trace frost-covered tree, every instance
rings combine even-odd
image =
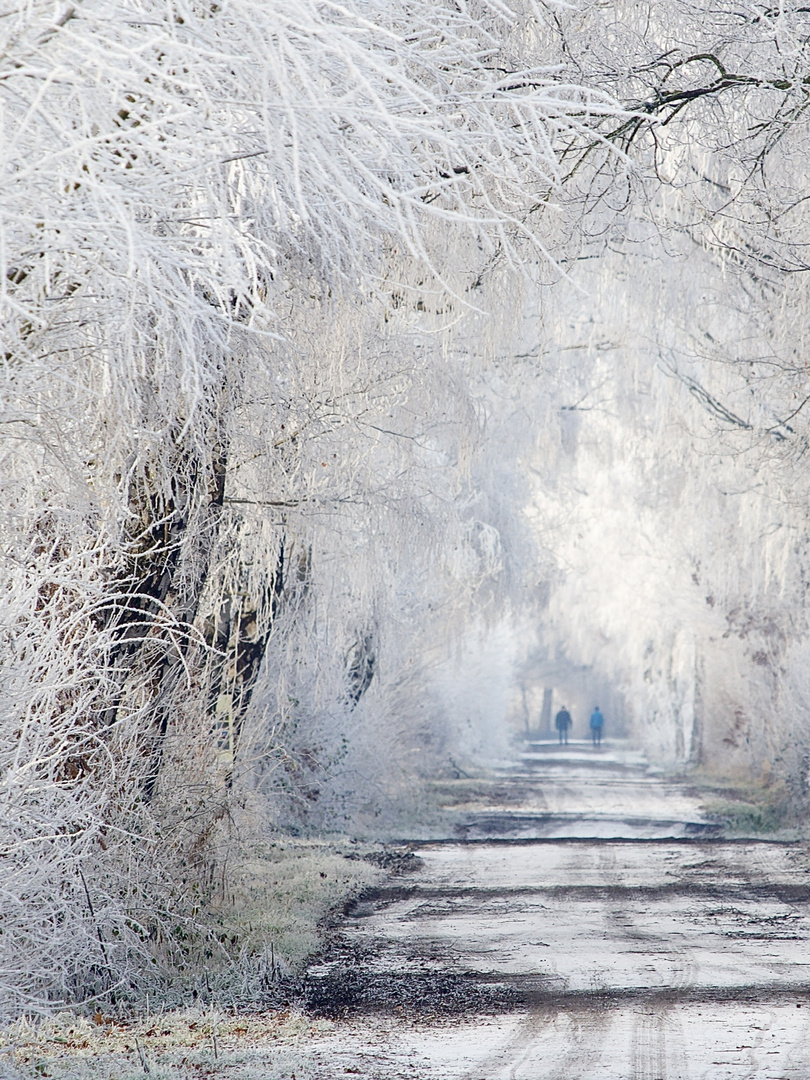
[[[544,258],[542,207],[561,178],[556,152],[561,136],[589,141],[597,119],[614,108],[603,94],[581,88],[546,65],[533,5],[378,2],[88,0],[80,4],[23,3],[4,14],[0,31],[0,302],[2,306],[3,556],[0,761],[3,855],[0,999],[7,1011],[138,992],[145,962],[161,948],[180,964],[187,932],[215,879],[218,829],[258,777],[282,776],[301,804],[319,797],[304,776],[321,753],[336,757],[341,747],[312,744],[313,721],[338,745],[388,658],[387,686],[403,683],[392,659],[425,607],[463,594],[498,563],[493,530],[469,511],[465,484],[479,420],[468,390],[475,357],[450,349],[452,324],[483,303],[492,268]]]
[[[602,130],[627,152],[629,167],[620,175],[597,141],[587,155],[571,154],[571,199],[580,209],[582,261],[570,271],[591,302],[561,286],[556,322],[549,322],[545,366],[558,385],[557,453],[541,452],[560,467],[544,470],[538,503],[561,521],[560,578],[549,616],[574,656],[616,676],[625,691],[636,731],[657,756],[699,763],[710,770],[786,784],[795,806],[806,802],[808,746],[796,719],[806,712],[807,489],[803,462],[807,444],[806,181],[810,151],[806,122],[807,13],[800,5],[696,5],[675,1],[664,4],[589,5],[555,16],[553,40],[565,40],[559,55],[570,76],[614,93],[636,114]]]

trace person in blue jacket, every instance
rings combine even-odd
[[[596,704],[590,718],[590,725],[592,736],[593,746],[601,745],[602,732],[604,724],[604,716]]]

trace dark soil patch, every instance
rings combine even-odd
[[[525,840],[562,839],[548,836],[562,825],[569,827],[577,822],[590,820],[587,815],[564,816],[559,814],[539,812],[528,814],[502,813],[485,811],[465,815],[466,820],[454,825],[455,836],[463,841],[490,839],[494,842],[508,840],[511,835],[522,833]],[[628,817],[616,819],[617,839],[622,839],[622,833],[628,829],[684,829],[687,836],[698,838],[710,838],[722,835],[723,825],[719,822],[683,822],[679,820],[669,820],[651,821],[646,818]],[[613,837],[592,838],[590,842],[613,842]]]
[[[400,1014],[422,1018],[446,1018],[480,1014],[504,1013],[524,1007],[520,990],[502,981],[488,982],[477,975],[429,971],[404,974],[371,972],[362,969],[337,967],[326,975],[307,978],[304,988],[305,1005],[310,1014],[328,1018],[337,1018],[369,1013]]]
[[[607,885],[603,884],[499,887],[470,887],[463,889],[427,885],[370,887],[344,907],[344,914],[351,917],[362,918],[394,903],[415,898],[430,902],[445,902],[445,906],[470,902],[479,904],[504,898],[544,897],[555,900],[581,900],[591,902],[601,900],[624,902],[640,901],[650,903],[681,896],[696,900],[711,899],[730,901],[753,900],[774,900],[789,904],[810,904],[810,880],[805,884],[773,883],[731,883],[686,877],[682,880],[649,886],[637,885]],[[419,908],[430,915],[431,908]]]
[[[422,869],[425,863],[413,851],[387,847],[379,851],[375,851],[363,856],[364,860],[394,875],[404,875],[414,873]]]
[[[484,977],[479,974],[423,972],[404,974],[374,973],[357,969],[338,968],[324,976],[307,979],[303,988],[303,1004],[311,1015],[332,1019],[371,1015],[402,1016],[426,1021],[501,1014],[548,1006],[556,1010],[590,1011],[624,1007],[631,1002],[647,1002],[655,1008],[681,1003],[706,1003],[741,1002],[768,1005],[787,1001],[810,1005],[810,990],[804,985],[722,986],[704,986],[656,988],[638,987],[571,991],[549,985],[539,976]]]

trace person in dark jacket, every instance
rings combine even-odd
[[[604,717],[600,710],[596,704],[590,718],[590,725],[592,736],[593,746],[601,745],[602,732],[604,724]]]
[[[572,724],[572,719],[570,714],[564,705],[563,705],[556,715],[555,720],[555,725],[558,731],[560,744],[568,744],[568,731]]]

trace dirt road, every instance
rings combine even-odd
[[[480,781],[460,777],[445,788],[445,836],[413,844],[414,855],[383,886],[359,898],[335,929],[330,950],[310,970],[307,982],[311,1009],[344,1019],[311,1047],[314,1077],[350,1074],[385,1080],[396,1077],[532,1080],[716,1078],[810,1078],[810,864],[805,845],[726,838],[699,813],[698,799],[683,786],[651,773],[637,756],[621,748],[532,744],[514,767]]]

